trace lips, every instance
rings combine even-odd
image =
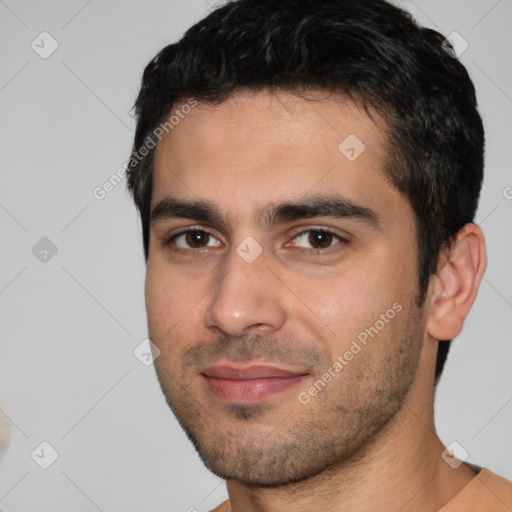
[[[217,365],[206,368],[201,372],[208,390],[223,402],[232,403],[253,403],[261,401],[275,394],[286,390],[304,380],[307,374],[300,371],[264,365]]]
[[[204,375],[223,379],[242,380],[250,379],[273,378],[271,377],[286,378],[294,377],[305,373],[296,372],[272,366],[257,366],[237,367],[224,365],[222,366],[215,366],[208,368],[203,371]]]

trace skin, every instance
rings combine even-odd
[[[384,171],[387,125],[375,112],[371,119],[358,104],[322,93],[309,93],[310,101],[287,92],[239,92],[218,106],[199,104],[159,142],[155,152],[152,209],[166,199],[207,201],[217,208],[225,222],[157,215],[151,225],[146,285],[146,302],[150,337],[161,352],[154,365],[166,399],[208,467],[227,481],[232,511],[342,510],[437,511],[474,477],[474,471],[464,464],[454,470],[440,458],[444,447],[436,435],[433,419],[434,371],[438,340],[456,337],[474,300],[486,262],[483,234],[477,226],[468,223],[458,234],[451,247],[440,254],[438,273],[432,277],[424,305],[417,309],[418,273],[415,219],[408,202],[390,182]],[[269,363],[306,375],[296,384],[255,403],[226,403],[210,392],[202,373],[205,366],[220,362]],[[337,195],[374,212],[378,225],[357,217],[317,216],[267,224],[257,222],[254,212],[279,203]],[[349,350],[358,335],[381,319],[378,332],[337,372],[332,365]],[[352,162],[337,147],[351,133],[365,143],[365,150]],[[247,236],[257,241],[262,253],[250,263],[236,249],[247,248]],[[331,379],[315,395],[311,388],[331,367]],[[189,229],[211,231],[211,236],[182,234]],[[396,315],[383,319],[394,306]]]

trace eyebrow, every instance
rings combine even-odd
[[[257,226],[266,227],[278,224],[317,217],[325,217],[354,220],[375,229],[379,229],[381,222],[375,211],[338,195],[330,196],[316,196],[303,200],[276,203],[272,203],[255,212],[253,218]],[[161,220],[176,218],[184,218],[231,228],[231,224],[220,212],[213,203],[202,200],[183,200],[169,197],[162,200],[151,210],[151,225]]]

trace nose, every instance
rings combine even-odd
[[[286,313],[284,291],[282,284],[268,267],[263,252],[255,261],[249,262],[245,261],[234,249],[227,257],[220,277],[216,277],[217,281],[206,308],[204,318],[206,328],[221,330],[224,334],[234,337],[249,333],[267,335],[281,328],[286,320]]]

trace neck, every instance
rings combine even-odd
[[[453,470],[441,457],[444,447],[436,434],[433,419],[433,399],[422,407],[416,405],[421,403],[414,388],[426,390],[420,374],[402,408],[389,425],[349,460],[335,467],[328,468],[321,473],[307,480],[277,488],[265,488],[250,486],[238,481],[227,481],[227,487],[233,512],[260,512],[305,510],[312,512],[329,510],[335,512],[367,512],[377,510],[381,512],[397,512],[403,510],[410,512],[437,512],[475,476],[475,472],[468,466],[464,464]]]

